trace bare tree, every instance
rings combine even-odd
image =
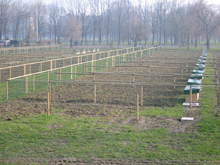
[[[42,0],[38,0],[34,6],[35,6],[35,11],[36,23],[35,27],[36,25],[37,40],[40,41],[42,40],[43,32],[46,33],[44,30],[45,28],[46,22],[47,8],[45,4],[44,4]]]
[[[152,45],[154,45],[155,37],[156,31],[157,33],[158,23],[158,13],[154,7],[155,6],[151,6],[151,23],[152,29],[151,27],[152,31]]]
[[[6,39],[7,24],[8,25],[10,17],[10,11],[12,4],[13,1],[11,0],[1,0],[0,3],[0,38],[1,40],[4,33]]]
[[[55,43],[57,43],[57,39],[59,42],[61,33],[63,22],[63,17],[65,16],[65,12],[64,8],[60,5],[59,5],[57,1],[54,3],[49,5],[48,9],[49,15],[49,22],[50,22],[53,33]]]
[[[81,25],[75,16],[69,15],[68,14],[65,18],[65,34],[64,34],[66,38],[68,38],[70,41],[70,46],[72,49],[73,41],[76,41],[79,37],[80,39],[81,33]]]
[[[139,0],[139,6],[138,4],[139,12],[139,16],[143,23],[143,37],[145,42],[145,46],[149,37],[150,25],[150,16],[149,18],[150,14],[149,7],[146,0],[144,2],[144,4],[142,0]]]
[[[130,38],[133,42],[135,47],[137,46],[138,41],[141,41],[144,37],[144,26],[143,22],[138,15],[138,14],[135,13],[135,11],[133,11],[130,18],[130,30],[131,28],[130,34]]]
[[[210,47],[210,39],[212,35],[212,34],[216,28],[220,25],[220,19],[219,15],[218,15],[216,10],[214,10],[212,5],[209,5],[204,2],[204,0],[200,0],[199,2],[195,4],[195,7],[197,11],[197,16],[198,18],[201,22],[206,39],[206,45],[208,50]]]

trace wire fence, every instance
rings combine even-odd
[[[122,54],[139,51],[143,48],[141,47],[137,47],[135,48],[131,48],[121,49],[109,51],[83,55],[77,56],[73,56],[56,59],[43,61],[30,63],[13,66],[2,68],[0,68],[0,82],[4,82],[9,79],[14,78],[21,76],[25,76],[26,74],[39,73],[47,71],[51,71],[60,68],[65,68],[74,65],[87,62],[104,58],[111,57]],[[154,49],[158,49],[157,48],[148,49],[154,51]]]
[[[9,99],[18,96],[39,90],[47,87],[48,83],[48,81],[57,80],[61,81],[62,80],[69,80],[74,79],[80,77],[88,72],[98,71],[106,69],[106,68],[118,65],[120,62],[119,63],[120,56],[110,58],[97,60],[93,60],[92,62],[87,62],[80,64],[76,65],[72,65],[69,67],[62,68],[62,67],[56,70],[45,72],[40,73],[42,74],[34,74],[28,75],[24,77],[13,79],[9,81],[6,82],[6,89],[8,92],[6,91],[6,94]],[[131,57],[135,55],[131,53],[132,54],[121,55],[125,57],[127,57],[125,56]],[[139,53],[136,53],[136,57],[141,57],[141,52],[137,52]],[[42,81],[47,81],[47,83],[46,83]],[[70,74],[65,74],[65,73],[69,73]]]

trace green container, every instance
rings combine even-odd
[[[197,67],[201,68],[205,68],[206,65],[204,64],[197,63],[196,66]]]
[[[187,85],[201,85],[202,80],[201,82],[201,80],[193,79],[189,79],[188,78]]]
[[[207,63],[205,62],[199,62],[196,64],[201,64],[205,65]]]
[[[193,79],[199,79],[199,80],[203,78],[203,74],[192,74],[190,78]]]
[[[199,63],[206,63],[206,59],[199,59],[199,61],[198,59]]]
[[[196,67],[195,70],[200,70],[204,71],[205,69],[204,68],[200,68]]]
[[[193,72],[193,74],[204,74],[204,70],[198,70],[194,69]]]
[[[200,93],[201,87],[200,85],[196,86],[192,86],[192,93]],[[184,90],[184,94],[190,94],[190,86],[186,86]]]
[[[200,59],[207,59],[207,57],[205,56],[200,56]]]

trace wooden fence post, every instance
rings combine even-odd
[[[31,63],[29,66],[29,73],[30,75],[32,71],[31,68]]]
[[[141,85],[141,107],[143,107],[143,85]]]
[[[132,76],[133,85],[134,87],[135,79],[135,75],[133,73]]]
[[[6,82],[6,98],[8,101],[8,79]]]
[[[70,73],[70,79],[72,79],[72,64],[70,67],[70,71],[71,75]]]
[[[49,76],[49,71],[47,71],[47,78],[48,84],[49,86],[50,74]]]
[[[48,90],[47,95],[47,113],[49,117],[50,115],[50,92]]]
[[[52,67],[52,59],[50,62],[50,70],[54,69]]]
[[[85,63],[83,63],[83,74],[85,74]]]
[[[0,84],[1,82],[1,69],[0,71]]]
[[[176,80],[176,76],[174,75],[173,74],[174,78],[174,89],[176,89],[176,84],[175,86]]]
[[[74,66],[75,73],[74,78],[76,78],[77,74],[76,76],[77,70],[77,65]]]
[[[29,93],[28,92],[28,76],[25,76],[25,94]]]
[[[91,72],[93,72],[93,60],[91,63]]]
[[[94,103],[96,103],[96,84],[94,84]],[[93,76],[93,81],[95,81],[95,73]]]
[[[41,73],[42,71],[42,62],[40,62],[40,69],[39,69]]]
[[[106,69],[108,66],[108,59],[106,59]]]
[[[33,91],[35,91],[35,74],[33,74]]]
[[[60,74],[59,78],[61,81],[62,78],[61,74],[62,70],[61,67],[59,70]]]
[[[23,75],[27,74],[26,73],[26,65],[24,65],[23,68]]]
[[[139,95],[137,93],[137,102],[136,106],[137,114],[137,120],[139,123]]]

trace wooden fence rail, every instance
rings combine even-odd
[[[143,56],[143,54],[149,54],[160,48],[155,47],[143,50],[142,50],[141,46],[136,48],[129,48],[104,52],[97,53],[93,54],[89,54],[81,56],[67,57],[68,58],[57,59],[46,61],[20,65],[18,66],[23,68],[23,72],[22,75],[21,75],[14,77],[11,76],[12,72],[12,68],[17,68],[16,66],[7,68],[11,71],[9,73],[10,77],[7,80],[6,87],[7,85],[6,89],[9,90],[8,83],[8,81],[16,80],[20,78],[24,78],[25,84],[25,93],[28,93],[28,83],[25,82],[30,80],[28,80],[28,76],[33,76],[33,91],[35,91],[35,75],[38,75],[43,73],[47,73],[47,76],[48,84],[50,79],[49,75],[50,72],[55,71],[62,74],[62,69],[70,67],[70,71],[74,74],[72,71],[72,67],[74,67],[75,71],[76,74],[77,72],[77,67],[75,66],[83,65],[83,73],[87,72],[86,71],[86,64],[90,63],[92,67],[94,62],[95,64],[98,60],[102,62],[104,60],[108,61],[109,58],[112,62],[111,61],[111,66],[115,66],[116,65],[115,60],[115,58],[124,59],[125,59],[127,55],[132,54],[133,57]],[[33,71],[31,66],[36,65],[37,63],[37,71]],[[61,75],[56,77],[57,80],[61,80]],[[104,67],[108,67],[107,62],[106,62]],[[45,64],[43,63],[47,63],[47,67],[43,65]],[[8,98],[8,91],[6,91],[7,95],[7,100]],[[69,78],[72,79],[72,73]],[[62,61],[59,64],[58,61]],[[68,60],[69,61],[64,61],[64,60]],[[90,70],[93,71],[93,69]]]
[[[49,51],[54,51],[61,48],[60,47],[59,45],[54,45],[52,46],[37,46],[21,47],[14,47],[4,48],[0,48],[0,55],[3,56],[12,54],[16,53],[20,54],[18,53],[27,53],[34,52],[47,51],[51,50]]]
[[[93,62],[99,59],[112,58],[112,60],[114,60],[113,58],[119,55],[125,54],[128,53],[132,53],[136,54],[138,50],[139,51],[148,51],[149,54],[155,50],[153,49],[159,49],[157,48],[151,48],[144,50],[140,50],[143,48],[141,47],[132,47],[130,48],[129,48],[114,50],[109,51],[83,55],[77,56],[73,56],[44,61],[36,62],[25,64],[13,66],[2,68],[0,68],[0,82],[3,82],[9,79],[24,76],[28,74],[36,74],[41,73],[47,71],[52,71],[61,68],[61,69],[75,65],[83,64],[84,63]]]

